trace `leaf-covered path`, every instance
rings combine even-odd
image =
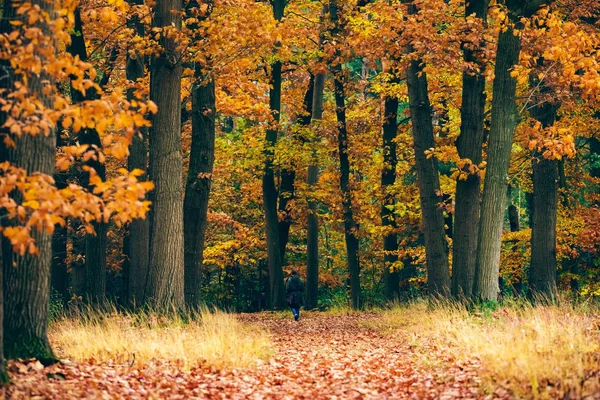
[[[226,371],[218,371],[204,365],[185,372],[175,365],[159,363],[141,368],[119,365],[88,363],[69,363],[44,369],[37,363],[12,363],[10,369],[14,384],[8,391],[8,398],[44,398],[65,399],[69,398],[142,399],[176,398],[259,399],[265,398],[280,399],[302,398],[309,399],[375,399],[396,398],[427,399],[480,398],[476,373],[476,363],[465,365],[444,358],[443,352],[433,347],[425,349],[431,354],[431,363],[416,362],[415,357],[423,357],[423,342],[418,354],[413,347],[411,338],[401,333],[394,337],[384,336],[364,323],[376,315],[362,313],[339,316],[311,314],[296,323],[291,317],[283,319],[280,314],[257,314],[240,316],[245,322],[266,326],[271,332],[276,351],[270,360],[253,369]]]

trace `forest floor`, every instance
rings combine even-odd
[[[155,360],[139,365],[92,360],[85,362],[71,361],[45,368],[37,362],[10,362],[9,369],[13,384],[8,390],[7,398],[23,398],[166,399],[214,398],[219,399],[293,399],[435,399],[512,398],[511,392],[498,385],[484,393],[480,372],[480,362],[476,356],[457,357],[424,337],[418,337],[416,346],[414,332],[400,329],[391,334],[377,327],[381,321],[380,313],[305,313],[297,323],[286,313],[243,314],[236,317],[246,324],[259,326],[269,331],[273,348],[271,356],[254,367],[217,369],[206,364],[187,368],[172,362]]]

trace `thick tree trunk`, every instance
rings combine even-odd
[[[38,256],[28,254],[21,256],[13,252],[12,246],[7,240],[3,240],[4,298],[4,349],[6,357],[10,359],[25,358],[35,358],[46,364],[57,361],[48,341],[47,332],[50,285],[50,272],[52,255],[51,236],[44,231],[33,230],[32,235],[39,250]],[[50,175],[54,172],[55,142],[54,131],[49,136],[39,135],[34,137],[27,135],[14,139],[17,147],[7,151],[9,162],[18,167],[23,168],[30,174],[37,172]],[[42,85],[39,78],[30,78],[30,86],[36,93],[41,93]]]
[[[396,220],[395,220],[393,207],[395,203],[395,196],[390,192],[390,188],[395,184],[396,178],[397,156],[396,145],[395,141],[398,127],[397,116],[399,101],[397,97],[386,97],[384,108],[383,135],[382,149],[383,149],[384,162],[381,179],[381,185],[383,193],[383,199],[381,209],[381,213],[382,225],[385,230],[383,241],[384,259],[384,271],[385,295],[387,300],[393,300],[398,298],[399,294],[399,271],[391,269],[398,260],[398,237]]]
[[[556,300],[557,293],[556,278],[557,263],[556,254],[556,232],[558,197],[558,161],[554,159],[546,159],[540,154],[535,154],[532,160],[533,182],[533,207],[531,243],[531,262],[529,272],[529,280],[532,297],[539,300],[552,302]],[[545,103],[533,108],[530,113],[532,117],[536,119],[546,128],[554,124],[559,105]]]
[[[425,151],[435,146],[432,119],[432,111],[428,95],[427,77],[419,60],[411,61],[407,74],[407,78],[413,135],[416,165],[421,206],[425,243],[428,280],[428,291],[431,296],[445,296],[449,294],[450,282],[446,245],[443,212],[439,206],[442,201],[437,164],[435,157],[427,158]]]
[[[501,241],[504,212],[506,201],[507,179],[514,130],[516,126],[518,117],[516,107],[516,81],[510,74],[514,66],[518,63],[521,45],[520,37],[515,32],[514,27],[509,27],[499,34],[493,91],[491,128],[489,138],[487,168],[486,172],[479,230],[474,289],[474,296],[480,300],[497,300],[499,290],[498,281]]]
[[[56,358],[48,341],[47,332],[50,286],[50,271],[52,254],[50,234],[33,229],[32,234],[40,253],[36,256],[28,254],[21,256],[13,252],[12,246],[8,240],[2,238],[3,298],[3,336],[4,354],[8,359],[27,358],[36,358],[46,364],[55,362]],[[46,136],[42,133],[36,136],[26,135],[20,137],[12,137],[16,144],[16,148],[2,148],[0,155],[1,161],[7,161],[17,167],[22,168],[29,174],[40,173],[52,176],[54,169],[56,142],[55,132],[53,130]],[[32,74],[28,79],[27,84],[31,93],[36,93],[38,98],[47,107],[52,107],[51,99],[44,95],[44,85],[54,85],[47,77]],[[6,33],[12,30],[10,23],[15,17],[12,1],[5,1],[3,5],[3,17],[0,23],[0,33]],[[33,4],[38,6],[53,17],[53,4],[33,0]],[[5,77],[0,84],[3,87],[11,87],[11,80]],[[5,114],[0,111],[0,127],[5,122]],[[22,200],[22,196],[18,194],[14,197],[18,204]],[[42,30],[45,35],[50,29],[46,26],[41,26]],[[11,73],[10,67],[4,64],[5,72]]]
[[[457,179],[455,201],[455,217],[453,238],[452,293],[457,298],[471,298],[475,271],[479,218],[480,196],[480,174],[470,174],[466,180]],[[466,62],[474,64],[479,70],[474,72],[468,71],[463,72],[463,88],[461,112],[461,128],[460,135],[456,143],[459,156],[463,159],[468,159],[477,166],[482,160],[482,150],[486,96],[485,91],[485,64],[479,61],[477,50],[465,48],[464,53],[464,58]],[[486,23],[489,0],[472,0],[465,3],[465,16],[474,15]]]
[[[126,275],[128,303],[134,305],[143,299],[148,270],[150,251],[150,218],[132,220],[125,238],[124,249],[126,256]],[[147,132],[144,128],[139,135],[135,135],[129,148],[128,168],[130,171],[137,169],[148,172],[148,141]],[[135,82],[145,76],[144,59],[140,54],[133,58],[127,51],[126,68],[126,77],[128,81]],[[129,28],[134,29],[138,36],[144,37],[144,26],[136,15],[129,19],[127,23]],[[130,89],[127,93],[128,100],[134,100],[134,90]],[[140,0],[131,0],[130,5],[139,5],[144,3]],[[138,179],[145,179],[147,175],[142,175]]]
[[[314,186],[318,183],[319,161],[314,147],[311,156],[311,162],[308,167],[307,180],[308,203],[307,224],[307,271],[305,309],[315,309],[318,305],[319,254],[319,238],[318,205],[316,200],[311,197]],[[325,81],[325,75],[322,73],[317,73],[314,80],[314,86],[312,104],[312,110],[311,129],[315,131],[318,123],[322,120],[323,112],[323,96]],[[318,137],[314,139],[315,143],[319,138]]]
[[[183,187],[181,178],[182,164],[180,128],[181,111],[180,102],[182,68],[179,58],[178,43],[171,37],[162,36],[163,51],[160,56],[153,58],[151,64],[150,99],[158,105],[158,113],[153,117],[150,139],[149,177],[155,183],[155,189],[152,195],[153,205],[151,215],[151,241],[148,273],[144,296],[144,302],[148,305],[162,309],[175,308],[182,308],[184,304],[184,238],[183,215]],[[181,9],[181,2],[174,0],[162,0],[156,3],[153,26],[159,28],[174,26],[180,30],[181,18],[178,13]]]
[[[265,222],[269,271],[270,293],[270,308],[283,308],[285,304],[285,290],[281,256],[281,250],[277,204],[278,196],[273,168],[274,150],[278,134],[277,128],[268,128],[266,135],[265,163],[262,182],[263,196],[263,204],[265,215]],[[275,125],[279,122],[281,107],[282,61],[276,61],[271,66],[272,70],[270,96],[270,109],[274,118]],[[282,21],[285,4],[285,0],[272,0],[274,16],[277,21]]]
[[[184,204],[185,269],[185,297],[186,303],[189,307],[196,308],[200,305],[201,297],[201,275],[207,223],[208,204],[211,185],[214,159],[215,137],[215,120],[216,110],[214,81],[212,79],[206,82],[197,82],[192,89],[192,140],[189,166]]]
[[[532,161],[533,173],[533,205],[534,209],[531,242],[531,263],[529,271],[529,281],[533,297],[540,297],[547,301],[555,301],[557,296],[556,277],[557,262],[556,255],[556,225],[558,193],[558,174],[557,161],[544,159],[541,155]]]

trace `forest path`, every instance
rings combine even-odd
[[[290,313],[288,318],[248,315],[241,318],[247,321],[265,326],[272,332],[276,351],[270,362],[255,371],[259,379],[265,383],[257,389],[257,397],[323,399],[431,399],[480,398],[475,370],[471,366],[466,368],[451,362],[437,367],[426,367],[415,362],[416,354],[408,339],[408,334],[400,332],[395,336],[385,336],[376,330],[368,327],[368,321],[379,317],[374,313],[355,313],[344,315],[331,315],[320,313],[305,313],[299,322],[294,321]]]
[[[280,313],[240,314],[239,319],[249,324],[262,326],[270,331],[275,350],[270,360],[250,369],[228,370],[216,370],[205,365],[186,370],[172,364],[157,362],[142,368],[108,363],[70,363],[44,368],[38,363],[12,363],[9,367],[14,384],[8,391],[8,398],[95,399],[361,399],[455,399],[482,398],[477,382],[476,363],[462,364],[445,358],[444,351],[424,342],[422,338],[399,332],[393,336],[384,335],[368,326],[368,321],[378,318],[377,314],[359,313],[336,315],[321,313],[307,313],[297,322],[289,315]],[[425,357],[429,362],[416,362],[416,357]],[[418,343],[419,352],[411,344]]]

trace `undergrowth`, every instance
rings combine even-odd
[[[367,323],[393,335],[401,330],[406,332],[411,343],[422,361],[435,364],[429,343],[458,360],[479,360],[482,368],[480,372],[485,390],[490,391],[499,386],[508,390],[518,397],[543,398],[558,396],[582,397],[600,392],[600,320],[598,307],[588,304],[566,304],[535,307],[525,301],[514,301],[494,307],[476,307],[469,310],[460,304],[447,302],[435,304],[420,302],[406,306],[397,306],[382,313],[382,318]]]
[[[237,320],[235,316],[221,311],[204,309],[198,312],[167,316],[151,311],[132,313],[120,312],[115,309],[101,312],[89,309],[74,315],[56,318],[49,328],[50,340],[60,357],[79,361],[112,362],[142,365],[152,361],[172,362],[184,368],[206,363],[217,368],[240,368],[256,365],[257,361],[269,358],[272,352],[272,346],[268,332],[258,327],[247,325]]]

